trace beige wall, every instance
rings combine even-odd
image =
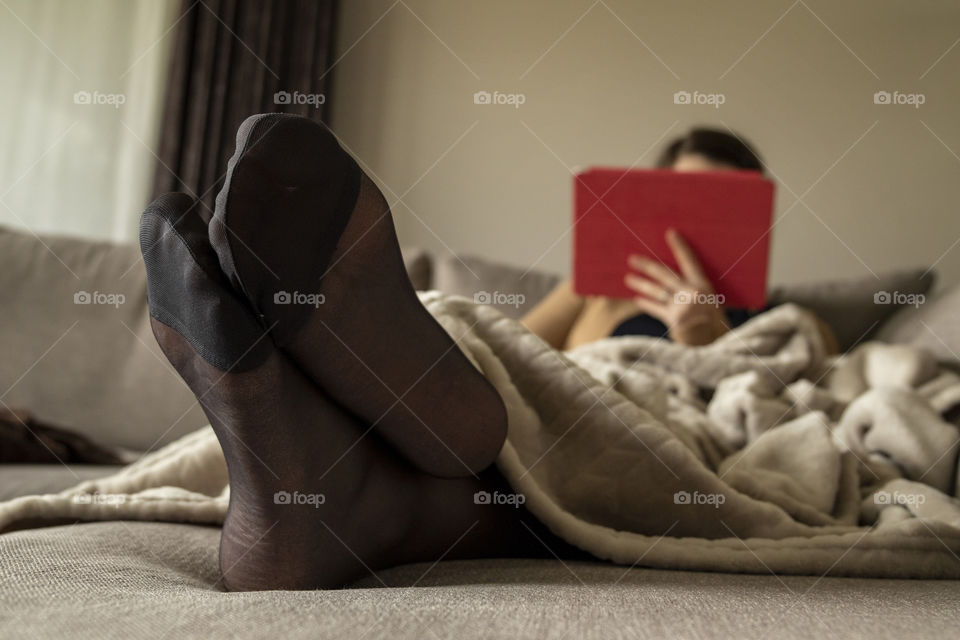
[[[401,242],[447,252],[471,253],[564,272],[569,271],[571,203],[570,168],[595,164],[650,166],[663,142],[697,122],[732,127],[755,143],[778,181],[777,223],[773,233],[771,281],[783,283],[836,275],[862,275],[902,266],[935,264],[944,281],[960,281],[960,118],[956,117],[960,98],[960,3],[949,0],[841,2],[805,1],[672,2],[505,0],[458,2],[443,0],[350,0],[342,10],[332,106],[334,130],[375,177],[392,203]],[[673,104],[677,90],[723,93],[726,102],[719,108]],[[523,106],[474,105],[473,93],[480,90],[525,94]],[[876,90],[924,94],[922,107],[873,104]]]

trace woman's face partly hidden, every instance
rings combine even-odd
[[[672,166],[673,170],[679,172],[729,171],[738,169],[733,165],[726,163],[714,161],[699,153],[686,153],[678,155]]]

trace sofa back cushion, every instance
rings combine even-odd
[[[860,342],[873,338],[889,318],[910,301],[920,299],[931,289],[935,280],[935,274],[927,269],[915,268],[861,277],[773,287],[768,297],[768,304],[774,306],[789,301],[814,312],[833,329],[841,352],[845,352]]]
[[[463,296],[480,303],[492,305],[508,317],[519,318],[531,309],[561,281],[560,276],[536,270],[528,270],[477,257],[450,255],[435,259],[432,287],[445,293]]]
[[[895,271],[879,275],[779,286],[771,289],[768,300],[770,306],[791,302],[811,310],[834,329],[841,351],[846,351],[860,341],[871,338],[893,314],[910,301],[927,293],[933,285],[935,277],[929,270],[917,268]],[[527,270],[476,257],[451,255],[435,260],[433,287],[447,293],[461,295],[496,307],[507,316],[518,319],[550,292],[562,279],[558,275],[536,270]]]
[[[163,356],[152,334],[148,319],[144,268],[138,247],[53,236],[40,237],[0,227],[0,300],[4,301],[0,315],[0,400],[9,407],[29,410],[40,419],[81,433],[100,443],[142,450],[161,445],[208,423],[192,393]]]
[[[28,410],[39,419],[84,434],[98,443],[140,450],[158,447],[208,423],[193,395],[159,349],[150,327],[146,295],[146,277],[140,250],[135,246],[56,236],[42,236],[0,227],[0,302],[0,401],[11,408]],[[417,289],[429,289],[432,276],[432,262],[424,250],[409,248],[402,252],[412,282]]]
[[[0,401],[8,407],[29,410],[40,419],[81,433],[100,443],[142,450],[162,445],[208,423],[194,397],[159,349],[149,325],[143,262],[138,247],[55,236],[39,236],[0,227],[0,302]],[[771,291],[771,303],[795,302],[814,310],[834,328],[844,349],[865,335],[873,334],[910,294],[927,293],[934,276],[919,269],[863,279],[780,287]],[[417,289],[433,288],[492,304],[510,317],[519,318],[561,281],[560,275],[519,268],[476,257],[448,256],[434,261],[422,250],[403,250],[410,278]],[[900,312],[896,328],[879,332],[878,337],[901,342],[923,342],[935,350],[941,339],[960,353],[960,335],[953,332],[960,289],[918,310]],[[892,295],[888,303],[873,297],[883,291]],[[935,336],[921,326],[920,319],[934,329]]]
[[[960,363],[960,302],[960,285],[957,285],[928,300],[924,299],[917,304],[903,307],[877,332],[876,338],[883,341],[913,345],[923,348],[935,356],[940,362]]]

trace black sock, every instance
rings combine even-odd
[[[411,516],[407,496],[418,486],[418,475],[364,425],[329,399],[277,350],[244,299],[235,294],[224,276],[207,236],[207,227],[194,210],[192,200],[183,194],[166,194],[153,203],[142,215],[140,241],[147,269],[149,305],[154,333],[164,353],[198,398],[223,448],[230,476],[231,498],[220,546],[221,569],[226,586],[231,590],[336,587],[367,574],[367,567],[382,568],[402,560],[391,556]],[[374,497],[389,494],[390,500]]]
[[[210,226],[210,239],[223,270],[236,290],[243,294],[277,344],[321,388],[342,405],[365,420],[419,469],[440,476],[459,476],[476,472],[493,462],[506,436],[506,412],[499,395],[419,302],[405,272],[389,209],[381,193],[324,126],[304,118],[275,114],[248,118],[238,133],[237,147]]]

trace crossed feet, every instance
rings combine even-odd
[[[475,503],[476,491],[510,491],[502,477],[491,466],[506,435],[506,411],[498,394],[420,304],[406,275],[389,210],[381,193],[325,127],[305,118],[269,113],[249,118],[238,131],[236,151],[209,227],[197,211],[195,201],[184,194],[165,194],[142,214],[140,240],[146,266],[152,328],[163,351],[198,398],[222,446],[230,475],[231,497],[221,539],[220,566],[225,587],[232,590],[330,588],[344,585],[372,572],[402,563],[485,556],[542,555],[547,534],[524,509]]]

